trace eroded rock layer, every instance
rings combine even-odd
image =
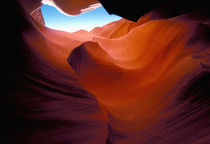
[[[38,18],[33,19],[22,4],[14,0],[14,14],[18,23],[11,28],[14,39],[9,37],[12,43],[8,43],[8,47],[2,50],[8,57],[2,65],[3,101],[5,105],[7,121],[5,125],[7,133],[6,139],[8,143],[47,144],[103,144],[107,143],[116,144],[183,144],[187,143],[194,144],[208,143],[210,139],[209,117],[210,75],[209,71],[210,65],[210,40],[209,17],[198,11],[168,18],[154,17],[154,11],[146,13],[135,22],[124,19],[110,23],[102,27],[98,27],[89,32],[83,30],[73,33],[69,33],[50,29],[43,25]]]

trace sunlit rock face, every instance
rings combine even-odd
[[[201,133],[208,135],[209,130],[206,126],[208,118],[204,116],[209,106],[209,92],[207,87],[209,87],[209,57],[209,41],[205,40],[207,28],[199,21],[186,21],[184,17],[179,17],[168,19],[141,21],[145,20],[143,16],[136,24],[127,22],[127,20],[122,20],[92,31],[95,35],[92,42],[87,42],[74,49],[68,58],[68,62],[77,74],[82,85],[89,91],[96,96],[97,100],[103,107],[108,115],[110,129],[109,138],[112,143],[130,143],[134,144],[145,143],[185,143],[186,141],[190,143],[200,143],[199,138],[205,141]],[[121,36],[119,36],[119,30],[116,23],[120,23],[128,24],[123,26]],[[202,124],[196,119],[202,117],[206,124]],[[116,32],[117,38],[113,38],[109,35]],[[191,113],[196,110],[196,106],[203,108],[194,113]],[[201,63],[205,63],[206,67],[203,67]],[[200,129],[199,132],[194,130],[196,129]],[[193,132],[194,137],[190,137]],[[194,38],[199,35],[198,39]],[[132,29],[128,29],[130,25]]]
[[[59,10],[65,14],[70,15],[77,15],[94,9],[100,6],[101,6],[101,5],[98,0],[42,0],[42,3],[51,5],[55,7]]]
[[[3,93],[7,115],[6,129],[8,132],[7,143],[48,144],[133,144],[183,144],[187,143],[194,144],[210,143],[209,130],[209,102],[210,75],[209,71],[210,63],[209,17],[206,13],[194,12],[168,18],[154,17],[155,11],[149,12],[139,18],[137,22],[124,19],[110,23],[102,27],[97,27],[89,32],[82,30],[73,33],[69,33],[50,29],[43,25],[40,20],[28,13],[24,6],[14,1],[15,8],[13,12],[20,24],[15,25],[13,31],[15,38],[14,42],[15,46],[3,51],[10,57],[5,62],[3,69],[5,79],[3,89]]]

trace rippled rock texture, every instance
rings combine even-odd
[[[21,144],[137,144],[206,144],[210,142],[210,119],[209,115],[210,95],[210,43],[209,14],[198,11],[171,17],[157,17],[154,10],[142,15],[136,23],[123,18],[118,21],[112,22],[102,27],[97,27],[89,32],[82,30],[73,33],[69,33],[50,29],[46,27],[38,19],[31,16],[20,2],[15,1],[13,11],[18,23],[13,28],[11,42],[3,51],[7,57],[2,65],[3,79],[2,95],[7,119],[5,126],[6,139],[8,143]]]

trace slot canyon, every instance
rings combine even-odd
[[[2,55],[1,59],[2,84],[1,93],[5,120],[3,124],[6,144],[206,144],[210,143],[210,12],[207,0],[194,1],[186,0],[148,0],[144,1],[124,0],[43,0],[52,4],[59,10],[68,15],[79,15],[103,5],[109,14],[115,14],[123,18],[100,27],[96,27],[90,31],[80,30],[73,32],[68,32],[52,29],[47,27],[40,8],[42,4],[41,0],[14,0],[2,5],[7,7],[9,13],[3,21],[5,26],[1,28],[7,31],[3,32]]]

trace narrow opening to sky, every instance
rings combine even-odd
[[[50,28],[69,32],[73,32],[77,31],[81,29],[89,31],[93,29],[95,27],[100,27],[114,21],[121,19],[121,17],[114,15],[109,15],[105,9],[102,6],[91,11],[86,12],[76,16],[68,16],[62,13],[55,8],[55,7],[47,5],[44,4],[41,8],[45,22],[45,25]]]

